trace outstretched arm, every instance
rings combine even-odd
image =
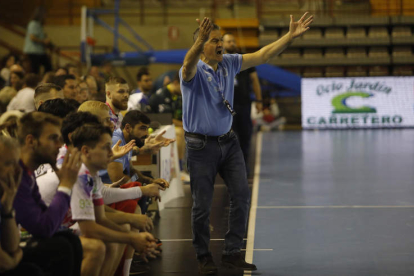
[[[253,53],[249,54],[244,54],[242,64],[241,71],[245,70],[251,67],[257,66],[266,63],[270,59],[278,55],[286,49],[292,42],[294,38],[298,37],[308,30],[310,25],[313,21],[313,16],[311,16],[306,19],[308,12],[306,12],[299,21],[295,22],[293,21],[293,17],[291,14],[290,19],[291,17],[289,32],[278,40],[272,43]]]
[[[197,71],[197,64],[203,51],[204,45],[208,40],[211,30],[212,32],[213,24],[209,18],[204,18],[200,25],[200,20],[197,19],[200,28],[198,37],[197,39],[186,55],[184,60],[182,74],[183,80],[187,82],[193,79]]]

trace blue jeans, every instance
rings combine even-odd
[[[193,201],[192,212],[192,220],[193,242],[198,258],[209,253],[209,243],[210,239],[209,218],[213,196],[214,188],[214,184],[217,173],[223,178],[227,187],[230,197],[229,228],[225,236],[225,245],[223,254],[227,255],[239,252],[242,247],[247,225],[250,200],[250,192],[248,187],[245,163],[238,139],[235,133],[232,130],[229,135],[222,139],[214,139],[208,136],[204,138],[185,136],[188,161],[187,164],[190,175],[190,182]]]

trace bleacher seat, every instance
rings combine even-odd
[[[301,54],[300,56],[300,50],[298,49],[288,49],[286,50],[281,54],[281,58],[287,59],[290,58],[300,58]]]
[[[390,0],[370,0],[371,8],[372,15],[379,16],[387,16],[400,15],[401,11],[401,5],[400,1]]]
[[[348,48],[347,53],[347,57],[350,58],[361,58],[366,57],[366,52],[365,48]]]
[[[318,39],[322,38],[322,30],[319,28],[310,28],[307,32],[302,35],[303,39]]]
[[[389,75],[389,71],[388,67],[382,66],[374,66],[369,68],[369,76],[387,76]]]
[[[303,58],[308,59],[315,59],[322,58],[322,49],[305,49],[303,53]]]
[[[387,47],[372,47],[369,49],[369,53],[368,56],[373,58],[377,58],[388,57],[389,55]]]
[[[408,37],[412,36],[412,32],[410,27],[402,26],[397,26],[392,29],[392,37]]]
[[[387,38],[389,36],[388,31],[386,27],[370,27],[369,30],[368,37],[373,38]]]
[[[347,31],[346,37],[349,38],[353,38],[351,39],[358,38],[365,38],[366,36],[366,32],[364,28],[356,27],[350,27],[352,28],[348,28]]]
[[[393,46],[392,55],[395,57],[411,57],[412,55],[412,50],[410,46],[395,46],[394,48]]]
[[[279,33],[280,37],[281,37],[288,33],[289,31],[289,29],[288,28],[284,28],[280,30],[280,35]]]
[[[303,73],[303,77],[309,77],[307,78],[316,77],[323,77],[323,69],[318,67],[314,68],[310,67],[312,68],[305,68]]]
[[[277,40],[279,36],[279,32],[275,30],[269,30],[261,32],[259,38],[262,39],[272,39]]]
[[[351,67],[348,67],[347,70],[347,76],[351,77],[366,76],[367,76],[367,69],[365,67],[359,66],[355,66]]]
[[[408,16],[413,16],[414,14],[414,2],[411,0],[402,0],[403,7],[402,8],[403,15]]]
[[[325,52],[325,58],[344,58],[345,56],[344,49],[340,48],[327,48]]]
[[[344,77],[345,75],[345,68],[343,67],[332,66],[328,66],[326,69],[325,76],[328,77]]]
[[[286,68],[286,70],[292,73],[299,75],[301,75],[302,68],[300,67],[290,67]]]
[[[393,75],[396,76],[412,76],[413,74],[413,68],[410,66],[397,66],[393,68]]]
[[[327,28],[325,32],[325,38],[332,38],[330,39],[337,38],[344,38],[344,30],[341,28]]]

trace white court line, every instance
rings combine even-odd
[[[162,242],[185,242],[192,241],[192,239],[161,239]],[[210,239],[210,241],[224,241],[224,239]],[[243,239],[246,240],[248,239]]]
[[[339,206],[333,205],[331,206],[257,206],[257,209],[359,209],[370,209],[391,208],[397,208],[401,209],[402,208],[414,208],[414,206],[408,205],[399,205],[401,206],[396,205],[386,206],[388,205],[380,206],[382,205],[377,206],[375,205],[371,206],[367,205],[368,206],[361,205],[363,206],[355,205],[347,205]]]
[[[253,249],[253,251],[273,251],[273,249]],[[247,251],[247,249],[241,249],[241,251]]]
[[[250,263],[254,262],[253,261],[254,241],[255,235],[256,213],[257,209],[259,185],[260,176],[262,145],[262,132],[258,132],[256,139],[257,139],[256,144],[256,148],[255,165],[253,185],[251,203],[251,207],[249,217],[249,222],[247,238],[246,253],[246,259],[245,257],[246,262]]]

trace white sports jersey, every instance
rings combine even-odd
[[[102,196],[101,191],[103,184],[98,174],[92,176],[91,174],[86,166],[83,163],[78,175],[78,179],[74,186],[72,191],[71,204],[72,220],[95,220],[94,206],[99,206],[104,204]]]

